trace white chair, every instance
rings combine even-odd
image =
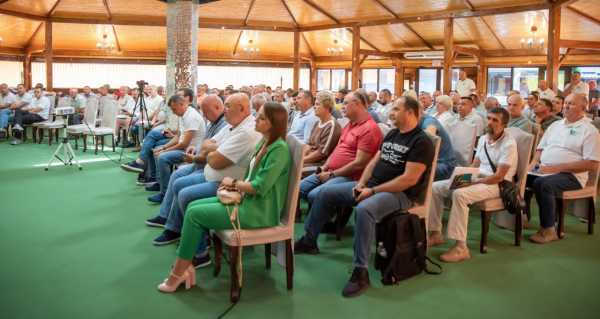
[[[448,132],[454,149],[457,161],[457,166],[470,166],[473,160],[474,151],[477,127],[464,121],[456,121],[449,126]]]
[[[96,120],[98,115],[98,111],[99,101],[97,97],[93,96],[87,99],[86,105],[84,113],[83,124],[71,125],[67,127],[67,134],[75,137],[75,148],[78,149],[78,141],[80,136],[87,135],[92,135],[96,124]],[[84,151],[87,147],[87,140],[85,137],[83,140],[84,146]]]
[[[286,205],[281,215],[281,221],[279,225],[274,227],[255,229],[245,229],[241,230],[240,238],[231,230],[216,231],[213,236],[213,240],[215,248],[215,260],[214,277],[218,276],[221,267],[222,243],[225,243],[229,247],[230,257],[231,288],[230,293],[230,300],[235,303],[239,300],[241,291],[238,281],[238,271],[236,261],[243,246],[265,245],[265,254],[266,268],[270,270],[271,260],[271,244],[285,245],[285,263],[287,278],[287,290],[293,289],[293,274],[294,270],[293,249],[292,241],[294,234],[294,227],[301,175],[303,164],[303,156],[305,145],[299,141],[296,137],[290,135],[286,138],[289,146],[292,161],[289,172],[288,191]]]
[[[595,204],[598,192],[598,180],[600,173],[600,168],[598,164],[595,164],[593,169],[588,172],[588,180],[586,186],[578,190],[564,191],[561,196],[556,197],[558,216],[558,231],[557,231],[559,238],[564,238],[564,223],[565,209],[567,206],[568,201],[582,199],[586,199],[588,202],[587,208],[588,208],[587,216],[588,234],[593,234],[595,221]]]
[[[34,127],[37,128],[38,141],[40,144],[43,139],[44,135],[44,130],[48,130],[48,142],[50,146],[52,143],[53,135],[58,143],[58,132],[64,125],[64,117],[59,117],[52,121],[50,120],[33,124]],[[66,107],[71,106],[69,97],[62,97],[58,99],[57,108]],[[50,116],[54,115],[54,108],[51,108]]]
[[[500,213],[505,219],[514,220],[513,227],[515,234],[515,246],[520,246],[520,242],[522,230],[522,215],[513,216],[506,212],[501,198],[497,197],[476,203],[481,212],[481,220],[482,226],[480,244],[480,253],[487,253],[487,239],[489,228],[490,219],[492,213]],[[515,140],[517,144],[518,160],[518,165],[516,173],[517,180],[516,183],[521,197],[524,197],[527,174],[529,169],[530,157],[534,136],[516,127],[506,128],[506,130]]]
[[[423,203],[417,203],[412,207],[408,211],[409,213],[417,215],[421,219],[425,226],[426,232],[428,228],[428,217],[432,194],[432,186],[434,179],[437,166],[438,157],[441,143],[441,138],[428,134],[432,141],[434,145],[434,159],[432,163],[429,175],[427,178],[427,185]]]
[[[82,137],[86,140],[88,135],[94,136],[95,146],[95,155],[98,151],[98,140],[100,140],[102,150],[104,150],[104,136],[111,136],[112,140],[112,144],[113,152],[115,152],[115,140],[116,118],[119,108],[117,102],[113,99],[107,99],[102,109],[101,126],[93,128],[91,134],[88,134],[91,132],[84,132]],[[84,153],[86,150],[86,145],[84,145]]]
[[[383,136],[385,137],[387,134],[391,129],[387,124],[383,123],[378,123],[378,125],[380,129]]]

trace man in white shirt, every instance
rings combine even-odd
[[[251,115],[247,95],[238,92],[227,99],[226,104],[225,118],[229,124],[213,137],[204,141],[198,154],[190,156],[192,161],[198,166],[203,167],[198,174],[179,177],[171,184],[173,203],[170,208],[163,233],[153,241],[155,245],[165,245],[177,241],[180,237],[184,214],[188,204],[194,200],[216,196],[217,189],[223,177],[229,177],[240,180],[244,178],[245,171],[250,164],[251,158],[255,150],[256,143],[260,140],[261,136],[255,129],[255,118]],[[204,252],[206,246],[202,244],[199,253]],[[204,97],[203,103],[211,96]]]
[[[314,125],[318,120],[314,113],[313,102],[313,97],[310,91],[299,92],[295,103],[296,111],[288,134],[295,136],[304,143],[307,144]]]
[[[433,99],[430,93],[426,92],[422,92],[419,96],[419,100],[423,107],[423,112],[428,115],[433,116],[436,112],[437,114],[437,110],[433,103]]]
[[[588,84],[581,80],[581,74],[579,71],[575,71],[572,73],[571,82],[564,88],[563,92],[563,96],[567,96],[573,93],[574,94],[583,94],[587,97],[589,94],[589,88]]]
[[[185,88],[180,90],[184,94],[172,96],[169,100],[169,106],[179,119],[179,132],[166,144],[158,147],[154,149],[154,156],[156,159],[157,177],[158,183],[146,188],[149,191],[159,191],[161,192],[149,197],[148,200],[154,203],[161,203],[165,195],[171,173],[171,167],[176,164],[180,163],[184,160],[185,150],[190,146],[198,146],[202,140],[205,133],[205,124],[204,120],[197,110],[190,104],[194,97],[193,91],[189,88]]]
[[[586,120],[585,112],[588,102],[585,94],[571,94],[565,99],[564,114],[564,119],[555,122],[547,129],[539,143],[533,161],[534,172],[528,176],[527,184],[533,188],[539,207],[541,229],[529,238],[532,242],[543,244],[560,239],[554,226],[557,214],[555,197],[565,191],[579,189],[587,185],[588,172],[599,165],[600,158],[600,134],[596,128]]]
[[[27,125],[48,120],[50,107],[50,100],[46,97],[42,95],[42,89],[37,87],[34,91],[34,96],[29,105],[14,109],[15,113],[13,131],[15,131],[15,139],[11,141],[11,145],[16,145],[21,143],[21,136],[24,129],[22,125]]]
[[[84,105],[87,105],[87,100],[91,97],[95,97],[96,95],[97,94],[93,93],[91,88],[89,87],[91,86],[84,86],[82,91],[83,91],[80,95],[80,96],[84,101]]]
[[[461,97],[471,96],[470,95],[475,92],[476,88],[474,81],[468,78],[467,79],[466,72],[462,70],[459,73],[459,78],[456,84],[456,90]]]
[[[382,122],[388,124],[390,120],[389,119],[389,114],[392,107],[392,95],[389,89],[381,89],[378,95],[378,98],[379,108],[376,110],[381,121]]]
[[[0,138],[4,138],[6,135],[6,129],[8,125],[9,118],[12,112],[11,106],[16,102],[16,98],[14,94],[10,92],[7,84],[3,82],[0,86]]]
[[[554,91],[548,87],[547,82],[546,80],[540,80],[538,84],[538,88],[539,98],[544,98],[549,100],[552,101],[556,95]]]
[[[80,124],[83,117],[86,105],[85,103],[85,99],[79,95],[77,88],[70,88],[67,96],[65,98],[69,106],[74,108],[75,114],[69,117],[69,124],[71,125],[76,124]]]
[[[502,108],[494,108],[488,112],[488,118],[487,123],[488,133],[480,138],[472,167],[478,168],[478,171],[467,185],[456,189],[450,189],[453,178],[447,180],[434,182],[432,189],[433,194],[429,214],[429,228],[430,232],[428,244],[432,246],[443,244],[444,240],[442,233],[442,217],[445,198],[451,198],[452,204],[449,215],[447,237],[456,241],[455,245],[439,257],[443,262],[458,262],[470,259],[470,253],[466,243],[469,209],[469,205],[484,200],[500,196],[498,183],[504,180],[512,181],[516,171],[518,162],[517,145],[515,141],[505,129],[509,118],[508,112]]]
[[[479,136],[483,135],[485,126],[485,122],[483,118],[477,114],[474,110],[474,102],[470,96],[464,96],[466,97],[461,97],[460,101],[457,107],[457,119],[460,121],[465,121],[470,124],[476,126],[476,135]]]

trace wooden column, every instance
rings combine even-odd
[[[549,10],[548,40],[547,61],[547,71],[546,79],[550,88],[557,92],[558,88],[558,76],[560,65],[560,58],[559,54],[560,46],[560,37],[561,15],[561,6],[557,5],[552,5]]]
[[[395,79],[394,94],[397,98],[398,97],[402,95],[404,91],[404,67],[397,58],[394,62],[395,72]]]
[[[53,88],[53,72],[52,68],[53,62],[52,33],[52,21],[46,21],[45,24],[45,52],[44,50],[46,69],[46,90],[51,91]]]
[[[484,57],[479,57],[479,61],[477,67],[477,88],[479,88],[479,90],[483,95],[487,95],[487,65]]]
[[[24,57],[23,64],[23,83],[25,87],[27,90],[31,89],[32,85],[31,81],[31,55],[30,53],[26,53]]]
[[[316,63],[312,60],[311,59],[310,66],[310,91],[314,94],[316,94],[317,90],[317,72]]]
[[[361,80],[360,57],[360,29],[358,26],[354,26],[352,30],[353,30],[352,51],[352,76],[351,83],[352,81],[351,90],[356,90],[360,88]]]
[[[453,30],[453,18],[449,18],[444,21],[444,50],[443,79],[443,83],[442,90],[444,94],[449,94],[450,90],[452,89],[451,85],[452,75],[452,67],[454,55]]]
[[[295,30],[294,35],[294,52],[293,73],[293,87],[294,91],[299,89],[300,69],[300,51],[299,53],[300,45],[300,32]]]

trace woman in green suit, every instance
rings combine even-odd
[[[259,111],[256,121],[256,131],[263,135],[263,139],[257,144],[256,151],[252,159],[243,181],[225,177],[220,185],[233,189],[237,189],[245,195],[239,206],[239,219],[242,229],[270,227],[278,225],[280,220],[280,214],[284,207],[287,196],[288,179],[291,160],[288,146],[285,140],[287,129],[287,111],[283,106],[277,103],[266,103]],[[200,240],[211,229],[215,230],[232,229],[227,207],[219,201],[217,197],[212,197],[191,202],[186,210],[181,239],[175,263],[169,276],[157,288],[162,292],[173,292],[184,282],[187,290],[195,284],[195,270],[191,263]],[[233,210],[233,206],[229,206],[229,211]]]

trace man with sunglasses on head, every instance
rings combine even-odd
[[[383,139],[383,136],[380,129],[373,119],[368,111],[368,97],[364,91],[360,90],[346,94],[343,104],[346,108],[346,115],[351,122],[343,128],[338,144],[323,166],[319,167],[317,172],[303,179],[300,185],[300,197],[308,200],[311,205],[321,191],[333,185],[358,180],[367,164],[376,153]],[[304,241],[305,247],[296,246],[296,250],[316,251],[316,235]],[[307,230],[313,222],[313,216],[310,210],[306,225]],[[307,232],[312,234],[315,232]]]
[[[442,232],[442,218],[444,207],[444,200],[449,197],[452,202],[449,215],[447,237],[456,241],[454,246],[439,257],[443,262],[459,262],[470,259],[470,253],[466,242],[469,213],[469,205],[488,199],[500,197],[500,193],[498,184],[504,179],[511,181],[517,170],[518,158],[516,142],[505,129],[509,120],[509,112],[502,108],[494,108],[487,113],[487,134],[479,139],[477,150],[472,166],[479,168],[477,174],[473,174],[471,178],[462,185],[454,187],[453,178],[446,180],[434,182],[432,189],[432,200],[429,213],[429,226],[430,234],[427,241],[430,246],[440,245],[445,242]],[[455,174],[459,173],[455,169]]]

